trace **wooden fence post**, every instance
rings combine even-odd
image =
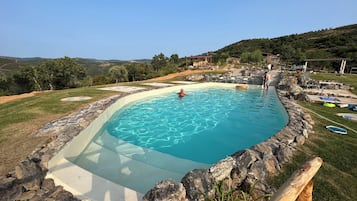
[[[312,180],[310,180],[298,197],[297,200],[298,201],[312,201],[312,194],[313,188],[313,184]]]
[[[294,172],[292,176],[282,185],[276,193],[272,196],[271,201],[295,201],[298,197],[298,201],[312,201],[312,192],[313,186],[312,179],[317,172],[321,166],[323,161],[320,157],[314,157],[314,158],[306,162],[301,168]]]

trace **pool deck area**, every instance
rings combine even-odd
[[[91,123],[77,136],[73,138],[70,142],[66,144],[64,148],[49,161],[47,165],[49,170],[46,177],[54,179],[56,185],[60,185],[64,187],[64,189],[70,192],[75,196],[83,200],[110,201],[137,201],[142,200],[143,194],[131,189],[114,183],[96,175],[70,162],[67,158],[75,157],[78,156],[91,140],[105,122],[112,116],[115,111],[130,102],[148,97],[154,96],[162,93],[179,91],[183,86],[186,89],[209,87],[227,87],[234,88],[238,84],[224,83],[202,83],[198,84],[194,83],[180,83],[179,85],[164,87],[157,89],[130,94],[119,99],[111,105]]]

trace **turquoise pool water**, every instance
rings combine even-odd
[[[78,165],[114,182],[144,193],[160,180],[170,178],[178,180],[188,171],[192,169],[208,167],[212,164],[239,150],[249,147],[263,141],[273,135],[288,123],[288,115],[279,100],[273,88],[265,91],[257,87],[244,91],[240,91],[230,88],[215,87],[217,88],[185,90],[189,96],[178,98],[175,92],[164,94],[151,98],[132,103],[117,111],[96,135],[79,157],[70,159]]]
[[[263,95],[261,89],[242,91],[231,89],[215,88],[202,90],[188,91],[186,92],[192,96],[187,96],[179,99],[175,93],[167,94],[148,100],[130,105],[117,112],[105,126],[105,128],[111,135],[130,143],[139,146],[176,156],[182,158],[204,163],[214,163],[240,149],[247,148],[264,140],[279,131],[287,122],[286,112],[273,91]]]

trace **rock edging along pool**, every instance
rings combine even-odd
[[[162,171],[172,172],[176,174],[174,177],[180,179],[184,173],[194,168],[199,168],[206,167],[222,158],[226,155],[232,154],[235,151],[245,147],[232,146],[234,149],[225,153],[212,160],[203,159],[203,161],[196,161],[202,159],[202,157],[198,157],[198,159],[188,158],[180,155],[176,156],[169,152],[163,153],[162,149],[171,151],[175,150],[174,146],[163,146],[169,143],[160,143],[162,146],[158,146],[153,143],[147,145],[134,142],[129,143],[125,141],[119,136],[115,136],[115,134],[107,133],[107,129],[101,130],[100,124],[98,121],[103,124],[112,117],[115,116],[113,109],[122,107],[129,103],[146,97],[155,96],[160,93],[166,93],[178,91],[179,87],[180,86],[139,93],[140,97],[130,96],[125,97],[119,100],[109,108],[96,120],[77,138],[68,146],[71,151],[63,151],[63,156],[76,163],[82,163],[83,167],[97,162],[101,160],[109,162],[114,159],[120,161],[113,174],[110,174],[107,179],[111,180],[119,171],[122,178],[115,182],[123,183],[121,180],[129,181],[136,173],[132,172],[134,167],[141,167],[141,171],[148,168],[147,166],[158,168]],[[196,93],[190,97],[186,97],[188,102],[190,98],[198,98],[202,100],[203,96],[198,93],[194,92],[194,89],[205,87],[221,87],[223,86],[234,89],[235,85],[229,84],[222,84],[208,83],[188,86],[184,86],[186,90],[193,90],[186,93],[192,92]],[[210,128],[220,124],[219,120],[227,118],[230,115],[223,112],[218,114],[215,118],[209,116],[208,120],[203,128]],[[245,146],[248,147],[266,139],[285,126],[287,119],[286,115],[282,125],[267,136],[259,138],[261,136],[254,136],[256,133],[252,132],[248,134],[251,134],[259,140],[251,144]],[[165,160],[159,160],[165,158],[166,158],[167,163],[175,164],[175,161],[180,161],[179,164],[191,164],[182,168],[171,170],[170,169],[158,164],[165,163]],[[254,96],[263,99],[272,95],[273,90],[266,94],[261,94],[262,90],[257,88],[248,91],[260,92]],[[226,140],[227,136],[224,137],[211,139],[211,145],[207,146],[210,150],[213,147],[217,148],[218,141],[221,139],[222,141]],[[84,148],[83,145],[87,145],[86,149],[93,153],[92,158],[83,160],[90,155],[81,153],[82,158],[78,157]],[[195,143],[190,145],[186,150],[192,150],[193,146],[195,151],[191,151],[186,155],[197,155],[192,153],[200,152],[196,148],[199,144]],[[222,103],[222,107],[216,110],[221,111],[226,106],[233,107],[229,110],[235,111],[234,104]],[[255,118],[249,119],[250,114],[244,117],[246,121],[242,124],[249,124],[250,122],[255,121],[260,118]],[[269,105],[273,102],[268,100],[266,107],[275,111],[276,109],[273,105]],[[245,97],[241,95],[237,97],[233,96],[224,100],[237,101],[233,98],[241,98]],[[188,141],[180,138],[173,140],[173,145],[178,144],[179,141]],[[137,191],[144,192],[148,190],[147,187],[140,187]],[[152,174],[136,174],[140,177],[147,177]],[[258,111],[259,117],[269,112],[262,113],[257,106]],[[135,186],[129,182],[129,184],[123,184],[127,186],[135,189]],[[277,102],[282,112],[285,111],[278,100]],[[231,129],[236,132],[243,129],[239,127]],[[234,119],[224,126],[225,127],[238,119]],[[102,157],[106,154],[113,155],[114,157]],[[176,100],[182,103],[189,103],[185,100]],[[249,100],[247,106],[252,106],[252,100]],[[233,93],[247,93],[240,91],[231,91]],[[266,122],[260,129],[265,130]],[[199,130],[201,126],[192,128],[195,130]],[[104,168],[103,172],[108,172],[109,169]],[[86,130],[88,130],[85,138],[83,137]],[[147,144],[147,139],[141,141]],[[202,115],[208,117],[210,114],[204,114]],[[205,107],[215,108],[209,105]],[[206,149],[201,153],[207,153]],[[165,178],[165,177],[156,181],[155,183]],[[195,112],[198,112],[203,109],[201,108]],[[159,147],[156,151],[154,146]],[[199,135],[199,131],[197,135],[192,137],[196,137]],[[169,176],[169,174],[164,174],[164,176]],[[148,184],[150,188],[153,184]],[[172,106],[173,102],[168,105]],[[93,142],[89,140],[93,138]],[[115,142],[115,146],[111,145]],[[159,159],[155,159],[158,155]],[[181,134],[185,132],[182,130]],[[170,137],[171,134],[168,136],[163,137]],[[233,141],[228,139],[231,143]],[[272,119],[271,117],[267,119]],[[83,141],[81,142],[81,137]]]

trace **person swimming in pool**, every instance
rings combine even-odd
[[[181,98],[182,98],[187,95],[181,87],[180,92],[177,93],[180,99]]]

